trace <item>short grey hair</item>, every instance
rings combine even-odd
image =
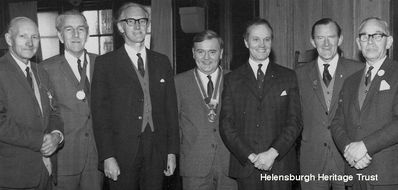
[[[363,28],[366,23],[371,20],[374,20],[382,24],[383,25],[384,25],[386,32],[387,35],[390,35],[390,28],[387,22],[378,17],[369,17],[365,19],[364,19],[359,26],[359,27],[358,31],[360,32]]]
[[[84,27],[88,30],[89,28],[86,17],[82,14],[82,12],[75,10],[68,10],[70,11],[66,11],[57,16],[56,21],[56,28],[58,32],[61,32],[64,24],[65,17],[73,15],[77,16],[81,16],[83,18],[84,22]]]
[[[116,19],[118,19],[114,21],[117,23],[121,18],[121,17],[124,13],[124,11],[130,7],[134,7],[141,8],[145,13],[147,18],[148,17],[149,19],[149,14],[148,12],[143,5],[136,3],[128,2],[130,3],[127,3],[121,6],[118,11],[117,14]]]
[[[18,22],[23,20],[31,22],[35,24],[37,28],[37,26],[36,22],[35,22],[31,19],[27,17],[16,17],[12,19],[11,20],[8,25],[7,29],[7,33],[12,34],[15,32],[14,26],[15,28],[15,26]]]

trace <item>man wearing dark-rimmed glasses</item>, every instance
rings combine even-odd
[[[173,175],[176,165],[176,157],[179,147],[179,140],[176,93],[174,85],[173,72],[169,61],[166,56],[145,48],[144,42],[149,24],[149,14],[141,4],[128,3],[120,7],[117,18],[117,27],[125,42],[124,46],[114,51],[97,58],[92,83],[92,109],[94,133],[98,149],[100,165],[104,169],[105,176],[109,178],[110,190],[121,189],[161,190],[164,176]]]
[[[358,190],[389,190],[398,189],[398,96],[398,64],[387,57],[387,52],[391,47],[393,42],[393,38],[390,34],[389,27],[386,21],[376,17],[366,18],[360,25],[359,30],[359,35],[356,40],[358,47],[366,61],[364,69],[356,73],[346,80],[339,99],[339,107],[332,123],[331,129],[333,137],[338,147],[343,154],[347,162],[345,170],[346,174],[354,176],[354,180],[348,183],[349,189]]]

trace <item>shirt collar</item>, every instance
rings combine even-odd
[[[27,64],[26,64],[22,62],[22,61],[18,59],[11,53],[10,53],[17,64],[23,72],[25,75],[26,77],[26,71],[25,71],[27,67],[31,68],[31,63],[29,59]]]
[[[261,62],[260,63],[253,60],[254,59],[249,58],[249,63],[253,71],[255,78],[257,78],[257,74],[258,66],[259,64],[263,64],[263,67],[262,65],[261,69],[265,75],[268,66],[269,64],[269,58],[268,58],[265,60]]]
[[[337,66],[339,58],[339,57],[338,53],[331,61],[327,62],[326,62],[323,60],[318,56],[317,60],[319,71],[322,74],[324,70],[324,64],[329,64],[328,70],[331,76],[333,77],[335,73]]]
[[[73,55],[68,51],[65,50],[64,52],[65,58],[66,58],[68,62],[73,63],[77,63],[77,60],[80,59],[83,64],[84,58],[85,53],[84,53],[79,57],[78,58]]]
[[[207,76],[209,76],[198,69],[197,70],[199,74],[199,76],[203,84],[207,84],[208,80]],[[211,74],[210,74],[212,82],[215,83],[216,78],[217,80],[218,74],[220,69],[217,66],[217,69]]]

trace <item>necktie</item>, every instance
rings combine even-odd
[[[138,65],[138,69],[142,77],[144,77],[145,73],[144,65],[143,60],[140,53],[137,53],[138,61],[137,60]]]
[[[90,84],[85,72],[84,73],[84,68],[87,68],[87,62],[85,62],[83,68],[81,62],[81,61],[79,58],[77,61],[78,66],[78,70],[82,80],[83,76],[85,76],[84,92],[86,93],[86,96],[90,95],[89,94]]]
[[[368,85],[371,81],[371,75],[372,77],[371,70],[375,67],[371,66],[370,66],[367,71],[367,72],[365,76],[365,86],[369,86]]]
[[[323,80],[326,86],[327,86],[329,85],[331,80],[332,80],[332,77],[330,73],[329,72],[328,67],[331,65],[329,64],[323,64],[324,66],[323,76]]]
[[[211,79],[211,77],[209,74],[207,77],[209,80],[207,84],[207,90],[208,98],[211,98],[213,93],[214,87],[213,83]]]
[[[264,79],[265,75],[263,71],[262,72],[261,68],[263,64],[258,64],[257,77],[257,82],[258,88],[262,88],[263,84],[262,86]]]
[[[27,66],[25,70],[26,72],[26,78],[30,86],[33,88],[33,83],[30,72],[30,68],[28,67]]]

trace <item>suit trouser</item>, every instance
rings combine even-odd
[[[209,172],[207,176],[202,177],[190,176],[183,176],[182,178],[183,190],[237,190],[237,185],[236,181],[228,176],[222,171],[220,158],[216,155]]]
[[[42,166],[43,164],[42,170],[40,174],[37,174],[41,176],[40,179],[38,186],[33,188],[1,188],[0,186],[0,190],[52,190],[52,187],[51,182],[52,184],[51,176],[49,176],[49,173],[43,163]]]
[[[269,181],[261,180],[261,174],[265,175],[266,174],[270,175],[270,173],[268,172],[261,171],[257,169],[255,169],[248,177],[244,178],[239,178],[237,179],[238,183],[238,189],[241,190],[291,190],[292,188],[292,182],[290,181]]]
[[[145,130],[140,137],[140,141],[138,149],[135,160],[133,161],[133,165],[132,169],[120,168],[122,174],[118,176],[118,179],[115,183],[113,180],[109,180],[110,184],[110,189],[113,190],[162,190],[164,176],[163,169],[164,171],[163,162],[164,158],[162,158],[160,152],[156,149],[154,135],[151,131],[150,127],[147,125]]]
[[[301,181],[301,186],[303,190],[328,190],[332,187],[332,190],[345,190],[345,186],[343,181],[325,181],[317,180],[315,181],[308,181],[310,182]],[[339,170],[334,159],[330,154],[332,153],[329,150],[329,155],[324,168],[323,170],[323,174],[328,175],[335,174],[340,175],[344,175],[344,171],[339,171]]]
[[[56,186],[52,186],[54,190],[102,190],[103,176],[102,172],[98,170],[98,163],[94,161],[97,160],[97,154],[95,150],[95,145],[90,145],[88,154],[87,156],[85,165],[81,173],[73,175],[58,175],[58,182]]]

